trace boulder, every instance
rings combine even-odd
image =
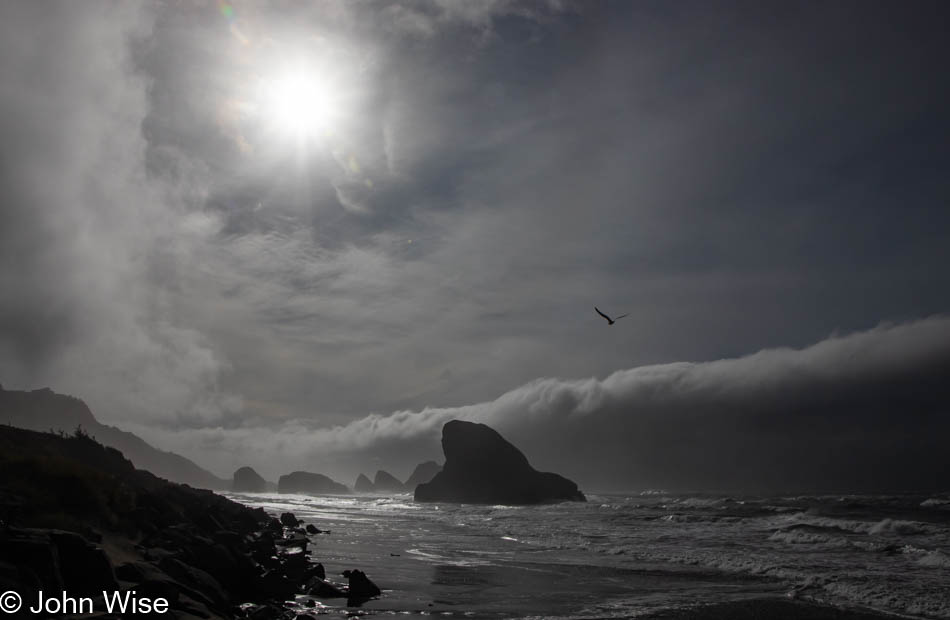
[[[342,575],[348,579],[349,586],[348,591],[348,598],[353,599],[364,599],[381,595],[380,588],[367,577],[363,571],[356,569],[342,571]]]
[[[373,484],[374,490],[377,492],[402,492],[406,489],[402,482],[387,472],[379,469],[376,473]]]
[[[347,597],[347,593],[335,584],[319,577],[313,577],[306,585],[308,595],[320,598],[343,598]]]
[[[248,492],[255,493],[267,491],[267,482],[253,468],[245,466],[240,468],[234,472],[232,483],[232,491],[239,492]]]
[[[430,482],[442,469],[441,465],[434,461],[428,461],[418,465],[414,470],[405,484],[406,489],[413,492],[419,484]]]
[[[192,589],[189,594],[201,594],[196,600],[210,607],[218,605],[226,605],[229,601],[229,595],[217,579],[208,573],[196,567],[174,558],[167,557],[158,562],[158,567],[176,581]]]
[[[368,479],[365,475],[361,473],[358,477],[355,483],[354,488],[355,491],[360,493],[373,492],[375,489],[373,482]]]
[[[320,494],[349,494],[349,490],[346,486],[334,481],[328,477],[318,473],[298,471],[280,477],[278,483],[278,493]]]
[[[487,425],[456,420],[452,420],[443,425],[442,442],[445,459],[445,466],[430,482],[418,485],[415,490],[415,500],[423,502],[433,501],[500,504],[532,504],[565,501],[587,501],[575,483],[557,474],[539,472],[532,467],[522,452]]]
[[[97,595],[104,591],[116,590],[118,586],[111,562],[101,547],[91,543],[75,532],[52,530],[49,535],[57,549],[64,590],[83,596]]]

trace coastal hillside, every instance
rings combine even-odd
[[[169,482],[135,467],[116,450],[99,443],[84,433],[41,433],[0,424],[0,591],[15,592],[28,601],[42,600],[42,592],[66,592],[86,598],[84,612],[103,611],[119,598],[163,606],[172,618],[285,618],[298,616],[284,603],[305,594],[324,600],[337,597],[355,605],[381,593],[360,569],[342,571],[349,584],[328,582],[323,565],[311,559],[307,533],[292,513],[282,514],[279,521],[259,508],[253,509],[206,490]]]
[[[162,478],[199,488],[227,489],[231,483],[214,475],[183,456],[155,448],[136,435],[101,423],[96,419],[85,402],[75,397],[56,393],[47,388],[29,391],[4,390],[0,386],[0,424],[39,431],[62,431],[70,433],[80,427],[89,435],[104,445],[117,449],[139,469],[147,470]]]

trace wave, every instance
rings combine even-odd
[[[775,532],[767,539],[774,542],[781,542],[796,545],[808,545],[824,547],[849,547],[853,545],[845,538],[825,535],[800,529],[791,529],[787,530],[780,530]]]
[[[795,513],[778,516],[776,521],[782,525],[781,529],[791,529],[795,527],[817,528],[858,534],[879,535],[921,535],[936,532],[934,526],[922,522],[916,521],[887,518],[876,521],[868,521],[822,516],[817,516],[811,513],[799,511]]]
[[[886,518],[871,527],[867,533],[876,535],[893,533],[904,535],[912,535],[928,533],[931,528],[923,524],[918,522]]]
[[[915,563],[919,565],[930,568],[950,568],[950,557],[942,551],[938,549],[927,549],[906,545],[900,550],[905,554],[916,557]]]

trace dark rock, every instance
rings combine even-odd
[[[5,561],[15,566],[19,574],[27,576],[26,581],[30,582],[30,592],[41,589],[45,591],[60,591],[64,589],[61,576],[58,551],[45,530],[11,529],[0,532],[0,556]]]
[[[532,467],[523,453],[494,430],[483,424],[454,420],[443,425],[442,444],[446,460],[442,471],[429,482],[416,486],[415,501],[436,501],[501,504],[531,504],[562,501],[587,501],[574,482],[554,473],[539,472]]]
[[[180,618],[219,618],[223,616],[220,612],[216,613],[211,610],[215,608],[204,599],[199,594],[197,599],[183,591],[172,607],[175,611],[180,613],[176,615]]]
[[[302,582],[309,568],[309,562],[307,557],[303,552],[284,556],[281,565],[281,569],[284,575],[293,582]]]
[[[406,481],[405,486],[408,491],[413,492],[417,485],[430,482],[434,476],[442,470],[442,466],[434,461],[428,461],[418,465],[414,470],[408,480]]]
[[[317,473],[298,471],[280,477],[278,481],[278,493],[324,494],[350,494],[349,489],[344,485],[334,481],[327,476]]]
[[[90,543],[77,533],[62,531],[51,531],[49,535],[56,546],[59,558],[60,571],[65,591],[83,596],[97,595],[104,591],[112,591],[118,588],[111,562],[101,547]]]
[[[365,475],[361,473],[358,477],[355,483],[354,488],[355,491],[361,493],[373,492],[375,490],[374,487],[373,482],[368,479]]]
[[[258,605],[249,610],[248,617],[254,620],[274,620],[279,618],[283,618],[284,614],[283,610],[273,605]]]
[[[229,602],[229,597],[220,584],[213,576],[200,569],[173,558],[166,558],[159,562],[159,568],[177,581],[199,592],[216,604],[223,605]],[[206,601],[198,601],[204,603]]]
[[[307,571],[306,575],[306,579],[317,577],[320,579],[326,579],[326,575],[324,566],[320,562],[310,565]]]
[[[289,512],[285,512],[280,515],[280,520],[281,524],[287,527],[296,527],[299,523],[297,519],[294,514]]]
[[[238,492],[250,492],[255,493],[266,492],[267,488],[267,481],[262,477],[251,467],[247,466],[240,468],[234,472],[232,480],[232,490]]]
[[[375,492],[402,492],[406,489],[402,482],[384,470],[378,470],[375,476],[373,485]]]
[[[174,552],[164,548],[156,547],[146,548],[143,555],[147,561],[157,562],[167,557],[173,557],[177,554]]]
[[[168,577],[164,575],[157,579],[148,578],[143,581],[138,582],[134,589],[138,595],[153,599],[158,598],[164,598],[174,605],[178,600],[183,588]]]
[[[308,524],[305,529],[307,533],[312,534],[317,534],[321,533],[321,530],[311,524]]]
[[[346,592],[331,582],[318,577],[313,577],[307,584],[307,592],[309,595],[321,598],[345,598],[348,596]]]
[[[146,562],[135,561],[121,564],[115,567],[115,576],[120,580],[133,583],[139,583],[150,580],[160,580],[169,578],[165,574],[152,563]]]
[[[294,531],[284,538],[275,540],[275,545],[282,548],[293,547],[299,547],[304,550],[306,549],[309,543],[309,540],[305,534]]]
[[[237,532],[221,530],[215,532],[212,536],[213,540],[216,542],[232,549],[236,549],[242,545],[242,537]]]
[[[258,581],[257,586],[258,594],[265,598],[284,600],[290,599],[296,594],[297,590],[295,584],[278,570],[272,570],[264,573]]]
[[[381,594],[381,590],[367,577],[363,571],[356,569],[343,571],[342,575],[348,579],[349,584],[348,597],[356,599],[365,598],[370,598]]]

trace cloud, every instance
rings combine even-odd
[[[146,162],[147,144],[141,126],[149,111],[147,77],[138,70],[129,50],[147,40],[154,21],[148,7],[104,4],[41,6],[21,3],[3,5],[0,32],[0,110],[3,205],[0,233],[0,373],[9,384],[31,386],[47,384],[63,391],[85,394],[95,408],[109,416],[132,410],[139,419],[219,420],[238,402],[218,388],[218,376],[227,366],[203,334],[174,320],[176,271],[189,260],[191,248],[208,238],[204,217],[186,212],[183,198],[196,192],[195,180],[185,175],[159,184],[151,176]]]
[[[818,13],[800,8],[721,10],[698,5],[675,11],[632,3],[324,2],[278,11],[260,3],[240,3],[230,25],[211,3],[148,3],[131,6],[8,4],[0,6],[0,124],[5,140],[0,145],[0,381],[12,389],[48,386],[84,397],[101,419],[134,430],[225,471],[235,464],[227,449],[271,463],[268,453],[346,473],[371,457],[403,464],[407,444],[436,455],[435,437],[445,415],[493,419],[545,464],[549,436],[518,420],[543,420],[577,440],[576,476],[604,484],[696,484],[697,453],[711,485],[739,480],[730,451],[707,454],[686,428],[719,437],[713,418],[760,435],[785,418],[757,418],[742,397],[770,411],[793,410],[800,398],[768,396],[769,381],[789,382],[800,368],[764,377],[754,364],[710,387],[717,360],[763,349],[774,367],[779,346],[803,347],[829,333],[946,312],[950,301],[946,183],[938,172],[950,146],[944,112],[950,106],[939,23],[920,13],[840,6]],[[245,103],[285,53],[303,49],[327,67],[340,107],[330,140],[301,149],[273,137]],[[821,458],[787,446],[774,453],[803,456],[803,481]],[[608,330],[592,305],[631,316]],[[748,472],[749,482],[767,485],[779,466]],[[336,460],[323,463],[308,448],[311,442]],[[688,419],[678,440],[666,421]],[[874,400],[865,407],[875,422],[885,418]],[[836,410],[819,402],[833,433]],[[609,377],[572,382],[537,377]],[[682,359],[699,360],[696,366],[662,365]],[[697,421],[681,412],[712,412]]]
[[[943,377],[950,361],[950,317],[935,317],[914,322],[880,327],[844,336],[834,336],[802,349],[769,349],[738,358],[698,363],[675,363],[620,370],[602,379],[538,379],[489,401],[462,407],[433,408],[370,416],[332,428],[313,428],[297,422],[281,428],[203,429],[192,436],[191,454],[215,461],[219,468],[250,464],[273,477],[294,469],[305,468],[331,473],[348,482],[358,472],[383,467],[405,476],[418,461],[441,457],[438,442],[442,425],[452,418],[488,423],[522,448],[534,465],[576,478],[588,489],[663,488],[685,490],[766,491],[843,491],[931,489],[945,487],[948,459],[940,444],[950,427],[950,390]]]

